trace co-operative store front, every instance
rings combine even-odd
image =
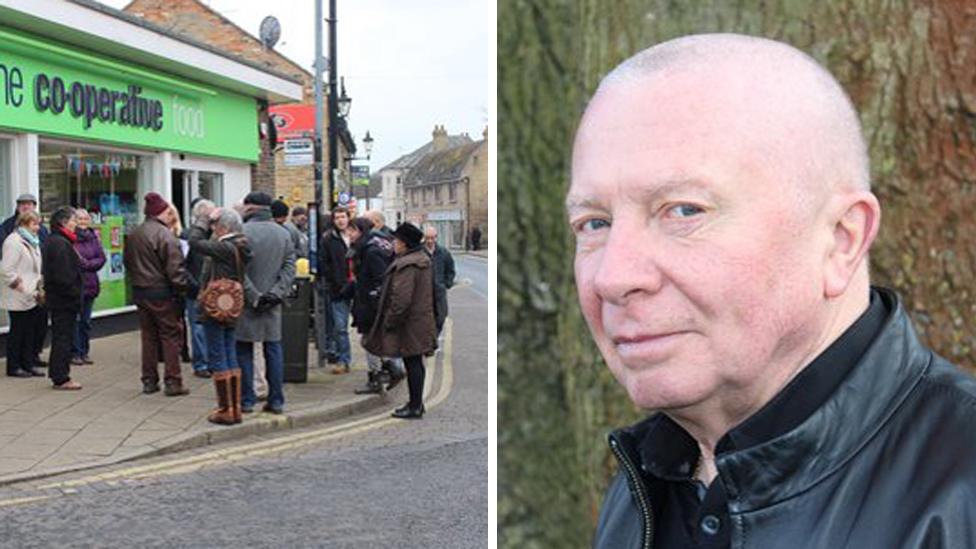
[[[132,309],[122,259],[127,234],[142,220],[142,197],[151,190],[168,197],[187,218],[190,201],[198,195],[228,206],[251,190],[251,163],[258,161],[259,142],[256,98],[268,98],[259,90],[234,90],[181,76],[180,66],[169,56],[168,71],[133,62],[131,58],[152,60],[152,52],[141,52],[130,43],[119,46],[126,56],[114,57],[25,30],[0,25],[0,214],[5,217],[13,213],[15,196],[26,192],[39,197],[39,210],[46,220],[57,207],[67,204],[90,211],[108,259],[100,274],[102,292],[95,304],[96,316]],[[213,79],[232,82],[235,75],[241,81],[253,68],[222,58],[210,61],[231,74],[216,74]],[[186,65],[216,54],[180,41]],[[100,25],[130,26],[129,32],[155,32],[112,17],[103,18]],[[32,3],[87,10],[104,17],[104,9],[96,12],[84,4],[42,2]],[[274,83],[287,90],[285,96],[301,96],[301,87],[285,80]],[[33,20],[36,28],[56,30],[54,22]],[[189,73],[214,75],[195,66]],[[167,36],[156,36],[160,40],[173,40]],[[270,99],[282,100],[281,92]]]

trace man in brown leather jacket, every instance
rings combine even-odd
[[[159,391],[158,361],[161,349],[164,366],[165,395],[170,396],[186,395],[190,391],[183,386],[180,365],[180,352],[183,342],[181,297],[186,288],[186,278],[182,267],[183,257],[178,240],[171,228],[175,220],[167,202],[158,193],[150,192],[145,197],[145,220],[125,239],[124,262],[140,320],[143,393],[149,394]]]

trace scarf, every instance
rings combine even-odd
[[[36,235],[23,227],[18,227],[17,231],[20,236],[29,244],[34,248],[38,248],[40,243],[38,234]]]
[[[69,231],[64,227],[58,227],[58,230],[65,236],[73,243],[77,243],[77,235],[73,231]]]

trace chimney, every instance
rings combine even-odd
[[[435,125],[432,135],[432,152],[438,152],[447,149],[448,142],[447,137],[447,133],[443,126]]]

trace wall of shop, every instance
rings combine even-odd
[[[96,316],[130,309],[132,301],[121,260],[126,237],[143,218],[143,196],[153,190],[173,202],[189,222],[188,203],[196,196],[205,196],[226,207],[240,201],[252,188],[252,167],[259,157],[258,106],[254,98],[169,75],[46,40],[0,25],[0,221],[13,213],[15,196],[29,192],[39,198],[38,208],[45,220],[62,204],[89,210],[109,260],[99,274],[103,291],[96,303]],[[7,323],[0,318],[0,331]]]

